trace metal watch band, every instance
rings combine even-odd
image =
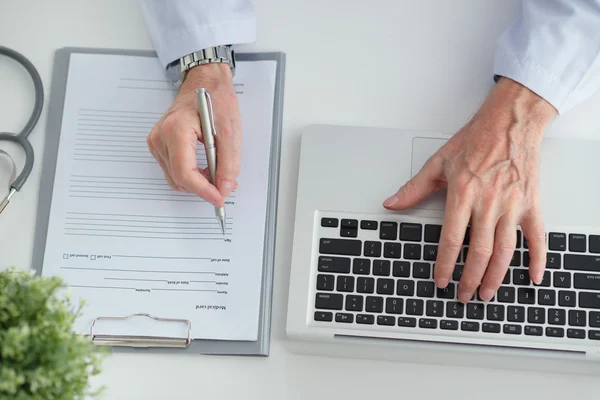
[[[181,58],[180,63],[181,73],[183,77],[188,70],[196,66],[211,63],[228,63],[231,69],[232,75],[235,75],[235,54],[233,49],[229,46],[215,46],[191,53]]]

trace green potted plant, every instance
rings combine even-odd
[[[32,272],[10,268],[0,272],[0,399],[25,399],[56,400],[79,399],[98,394],[91,392],[89,379],[100,372],[101,363],[105,352],[101,351],[87,338],[74,332],[73,325],[83,304],[74,307],[61,279],[57,277],[44,277],[36,275]]]

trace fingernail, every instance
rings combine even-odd
[[[443,289],[447,287],[448,283],[448,280],[443,278],[438,280],[438,287]]]
[[[227,197],[231,192],[235,186],[234,182],[228,180],[224,180],[220,182],[220,186],[219,189],[223,197]]]
[[[489,301],[494,296],[494,292],[492,289],[488,288],[482,288],[479,293],[480,297],[485,301]]]
[[[394,194],[394,195],[385,200],[383,204],[384,207],[389,207],[394,205],[399,199],[397,194]]]
[[[459,294],[458,298],[460,302],[466,303],[470,300],[472,296],[471,293],[464,291],[460,291]]]
[[[543,271],[539,271],[535,274],[534,281],[538,285],[542,283],[543,279],[544,272]]]

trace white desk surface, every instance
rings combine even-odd
[[[95,383],[107,386],[107,399],[295,399],[436,398],[455,399],[472,398],[499,399],[526,398],[554,399],[571,398],[596,398],[600,390],[600,378],[453,367],[311,357],[289,354],[284,347],[285,318],[300,132],[308,123],[334,123],[454,131],[467,121],[493,84],[491,72],[495,39],[519,12],[520,2],[514,0],[386,1],[303,0],[299,1],[254,0],[258,15],[258,41],[241,49],[286,51],[288,57],[285,96],[279,216],[274,296],[272,353],[269,358],[236,358],[178,354],[165,355],[137,354],[115,354],[104,363],[104,373]],[[140,49],[152,49],[137,0],[82,1],[78,0],[0,1],[0,43],[25,54],[38,68],[48,93],[54,51],[64,45]],[[0,218],[0,269],[12,265],[23,267],[30,264],[47,106],[31,138],[38,158],[31,178]],[[33,103],[32,87],[25,72],[13,63],[0,58],[0,130],[14,132],[23,126]],[[555,122],[546,135],[589,136],[600,133],[597,111],[600,106],[599,95]],[[0,164],[0,180],[9,177],[4,164]]]

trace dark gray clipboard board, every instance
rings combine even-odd
[[[187,348],[183,349],[184,353],[195,354],[260,356],[268,356],[270,349],[273,281],[277,217],[277,211],[283,110],[285,68],[286,56],[284,52],[263,52],[259,53],[236,53],[237,61],[273,60],[277,62],[275,90],[273,109],[273,119],[269,173],[263,265],[257,341],[193,340]],[[32,268],[40,275],[42,270],[53,190],[63,111],[70,59],[70,55],[75,53],[128,55],[137,56],[156,57],[155,51],[68,47],[56,50],[54,61],[50,93],[48,104],[48,115],[38,203],[32,260]],[[145,348],[113,347],[112,351],[141,351],[170,352],[181,349],[153,347]]]

